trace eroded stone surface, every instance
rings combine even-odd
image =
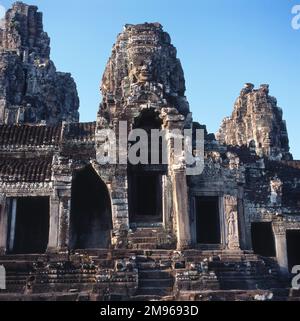
[[[0,123],[5,124],[28,123],[38,123],[42,121],[48,124],[55,124],[62,121],[75,122],[79,120],[78,107],[79,109],[79,99],[77,93],[76,85],[70,74],[66,73],[57,72],[54,64],[50,59],[50,39],[47,34],[43,29],[42,13],[37,11],[37,7],[24,4],[20,2],[16,2],[11,9],[7,11],[3,25],[0,30]]]
[[[219,142],[229,145],[240,146],[244,145],[256,150],[257,154],[261,156],[266,156],[275,159],[291,159],[292,157],[289,151],[289,142],[286,124],[282,117],[282,109],[278,107],[276,98],[269,95],[269,85],[261,85],[259,89],[254,89],[254,85],[249,83],[245,85],[236,101],[233,112],[231,117],[225,118],[217,135]]]
[[[287,241],[287,233],[292,230],[300,234],[300,162],[290,160],[287,131],[275,98],[270,97],[266,84],[256,91],[251,83],[246,85],[236,103],[232,117],[225,120],[217,136],[208,133],[205,126],[194,122],[184,95],[185,88],[183,72],[169,37],[159,24],[127,25],[118,38],[104,74],[102,87],[103,101],[96,122],[55,124],[63,119],[76,121],[77,109],[69,109],[63,92],[74,98],[75,92],[69,90],[74,84],[69,76],[65,74],[67,80],[58,90],[52,82],[57,81],[54,65],[49,59],[49,38],[42,32],[41,17],[36,8],[17,3],[7,15],[5,31],[1,33],[2,50],[0,56],[0,95],[2,99],[3,122],[0,126],[0,264],[4,265],[10,275],[6,291],[0,293],[0,300],[53,300],[57,299],[82,300],[285,300],[297,300],[286,282],[291,248]],[[167,138],[168,165],[133,166],[129,163],[103,165],[98,160],[99,146],[108,140],[99,134],[101,128],[118,130],[119,120],[128,120],[128,128],[165,129],[176,129],[182,132],[183,128],[204,129],[204,170],[200,175],[186,176],[187,165],[183,158],[178,164],[174,164],[174,144],[169,134]],[[11,242],[24,234],[35,236],[45,226],[36,218],[31,225],[31,214],[38,206],[40,197],[48,197],[49,211],[39,208],[38,217],[45,217],[50,224],[44,240],[34,237],[43,249],[37,252],[30,242],[16,242],[24,246],[21,251]],[[161,216],[156,212],[138,217],[135,212],[137,191],[144,202],[153,192],[152,201],[161,204]],[[16,215],[18,220],[18,204],[25,200],[32,197],[35,206],[26,212],[21,230],[12,226],[10,218]],[[265,246],[274,243],[275,250],[269,255],[254,245],[261,236],[252,230],[257,225],[269,226],[260,245]],[[147,177],[156,176],[156,192],[147,189]],[[20,35],[15,25],[8,25],[16,18],[23,27]],[[49,124],[15,124],[15,122],[38,122],[45,119]],[[217,237],[203,240],[202,235],[206,233]],[[142,184],[138,184],[135,177],[142,174]],[[89,243],[76,242],[89,236]],[[213,224],[208,223],[207,218],[216,217]],[[98,243],[100,235],[105,238],[105,242]],[[96,244],[94,249],[87,248],[87,244]],[[60,113],[53,108],[63,106]],[[195,135],[193,147],[196,153]],[[89,206],[101,203],[101,207]]]
[[[181,114],[186,115],[189,113],[189,106],[185,96],[185,83],[184,76],[181,64],[178,58],[176,49],[171,43],[170,36],[165,32],[159,23],[148,23],[137,25],[126,25],[123,32],[118,37],[116,43],[112,50],[112,54],[107,64],[103,77],[101,89],[103,97],[103,102],[100,110],[100,114],[109,121],[113,116],[124,111],[124,109],[135,108],[139,109],[153,107],[175,107]]]

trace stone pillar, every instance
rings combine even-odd
[[[49,234],[49,238],[47,252],[57,252],[58,250],[58,241],[59,221],[59,200],[58,196],[53,194],[50,198],[50,213]]]
[[[8,199],[7,201],[4,194],[0,194],[0,255],[4,255],[6,253],[7,239],[8,217]]]
[[[191,231],[189,211],[188,202],[188,191],[186,179],[186,173],[184,169],[181,170],[174,170],[172,175],[173,181],[173,200],[174,214],[176,219],[177,235],[177,249],[182,250],[191,247]]]
[[[225,225],[226,233],[225,231],[226,239],[226,245],[227,249],[232,250],[240,250],[238,220],[238,207],[237,196],[225,195],[224,198]]]
[[[121,166],[115,173],[114,177],[112,177],[112,182],[108,186],[111,196],[112,209],[112,213],[113,229],[116,230],[122,228],[129,228],[129,220],[128,197],[128,189],[127,170],[127,166],[123,165],[119,165]]]
[[[188,191],[186,175],[186,166],[184,156],[178,157],[181,155],[175,155],[175,136],[177,136],[179,142],[182,138],[182,147],[184,146],[183,131],[185,119],[183,115],[179,114],[177,110],[173,108],[166,108],[162,110],[161,117],[163,120],[163,129],[167,131],[166,136],[168,148],[168,174],[171,178],[173,193],[173,209],[174,225],[177,238],[177,246],[178,250],[182,250],[191,247],[191,231],[189,209]],[[176,135],[174,132],[171,134],[173,130],[177,130]]]
[[[281,271],[284,275],[288,273],[288,260],[287,249],[286,234],[286,230],[284,226],[283,222],[273,222],[273,229],[275,241],[276,255],[277,261]]]
[[[127,169],[127,165],[121,164],[117,166],[113,165],[100,165],[96,162],[93,162],[92,165],[95,170],[106,185],[110,197],[111,203],[112,225],[112,236],[111,238],[112,246],[120,248],[126,247],[126,241],[129,228],[129,220],[128,197],[128,188]]]
[[[53,156],[53,174],[52,179],[54,182],[54,193],[51,197],[50,210],[50,223],[49,236],[48,251],[55,251],[55,246],[57,252],[65,253],[68,251],[70,244],[70,223],[71,201],[72,178],[73,166],[72,160],[58,155]]]
[[[71,199],[71,194],[69,190],[69,196],[64,190],[63,195],[60,195],[59,200],[59,217],[58,238],[58,250],[61,252],[65,252],[68,250],[70,243],[69,245],[70,237],[70,221]]]
[[[247,229],[245,216],[244,205],[244,200],[243,202],[244,196],[244,187],[240,185],[239,187],[238,185],[238,194],[237,205],[239,234],[240,246],[242,250],[247,250],[251,248],[249,240],[246,238],[248,237],[247,233]]]
[[[170,179],[167,175],[163,175],[162,181],[163,199],[163,222],[164,228],[168,231],[173,231],[173,226],[172,207],[172,193],[173,189],[172,188],[172,184]]]

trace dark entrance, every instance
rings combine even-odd
[[[132,223],[139,223],[143,222],[147,223],[157,223],[162,222],[162,175],[157,173],[149,172],[144,172],[140,173],[134,173],[129,176],[129,201],[130,219]]]
[[[112,221],[110,199],[106,186],[96,173],[92,167],[89,166],[84,169],[77,172],[73,181],[72,188],[71,217],[71,248],[76,249],[103,248],[108,248],[110,244],[110,235],[112,227]]]
[[[276,257],[275,242],[272,227],[272,223],[266,222],[259,222],[257,223],[252,223],[251,227],[252,243],[254,253],[262,256],[269,257]]]
[[[9,252],[13,254],[40,254],[45,253],[48,244],[49,232],[49,197],[28,197],[24,198],[12,199],[11,202],[8,225],[8,236]],[[13,206],[13,201],[16,204]]]
[[[288,230],[286,235],[287,241],[287,248],[288,258],[289,270],[291,271],[294,266],[299,265],[300,265],[300,231],[298,230]]]
[[[196,197],[196,214],[197,244],[220,244],[221,242],[220,224],[219,205],[219,201],[218,197]]]

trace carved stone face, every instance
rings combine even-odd
[[[152,80],[152,71],[151,67],[150,62],[146,63],[145,63],[139,66],[135,66],[132,70],[132,73],[136,82],[141,83],[143,83],[148,82]]]

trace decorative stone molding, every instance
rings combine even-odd
[[[19,182],[15,182],[11,183],[7,182],[0,182],[0,191],[2,190],[4,194],[8,194],[12,193],[16,194],[17,193],[28,193],[28,191],[31,191],[31,193],[36,194],[40,193],[40,192],[44,193],[48,193],[52,191],[53,189],[53,182],[41,182],[37,183]]]
[[[276,235],[284,236],[286,233],[286,228],[283,222],[273,222],[273,230]]]

